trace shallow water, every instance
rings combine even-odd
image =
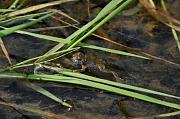
[[[84,87],[51,83],[37,83],[57,96],[67,100],[75,106],[70,110],[66,109],[53,101],[28,88],[20,81],[12,79],[5,80],[1,79],[0,82],[0,97],[9,102],[13,102],[19,104],[36,106],[51,112],[62,114],[79,119],[125,119],[129,117],[138,117],[149,116],[164,113],[175,111],[174,109],[158,105],[119,95],[111,94],[101,91]],[[88,67],[83,73],[102,78],[124,83],[143,87],[179,96],[180,78],[180,68],[174,65],[156,61],[147,61],[130,57],[119,56],[98,51],[92,50],[82,49],[78,51],[82,53],[87,57],[83,64]],[[139,12],[129,16],[125,16],[120,14],[113,19],[99,30],[95,33],[114,40],[114,41],[122,43],[130,47],[139,48],[151,54],[180,64],[180,56],[170,29],[164,25],[156,21],[145,11],[142,8]],[[13,63],[19,62],[29,58],[37,56],[42,54],[49,50],[55,43],[17,34],[13,34],[3,38],[3,40],[11,56]],[[103,5],[98,2],[91,1],[89,5],[93,7],[99,5],[93,9],[89,9],[91,13],[88,17],[87,2],[85,0],[77,3],[70,3],[55,7],[53,8],[63,9],[66,13],[84,24],[94,17]],[[22,117],[12,109],[3,107],[0,106],[0,119],[21,119]],[[70,28],[39,32],[60,37],[64,37],[72,33],[76,29]],[[74,69],[79,68],[72,62],[75,52],[63,58],[56,60],[55,63],[61,62],[63,66]],[[91,36],[86,42],[99,45],[105,47],[120,49],[120,47]],[[177,12],[178,5],[180,4],[180,0],[167,0],[170,2],[169,7],[172,12],[178,19],[180,15]],[[42,25],[51,26],[57,26],[62,25],[57,21],[48,20]],[[0,66],[7,66],[8,64],[4,56],[0,52]],[[43,117],[35,116],[26,112],[27,116],[33,119],[40,119]],[[179,103],[177,100],[166,98],[166,100]],[[21,69],[22,72],[29,72],[29,69]],[[36,0],[34,4],[45,2]],[[178,119],[178,115],[170,118],[174,119]]]

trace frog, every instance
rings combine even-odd
[[[86,73],[90,74],[89,73],[96,76],[104,76],[102,77],[110,76],[110,75],[116,78],[116,76],[114,76],[114,72],[106,68],[105,62],[100,58],[92,53],[86,53],[88,54],[87,56],[84,52],[78,51],[79,52],[75,52],[65,57],[60,58],[60,59],[55,62],[49,62],[49,63],[45,65],[48,65],[58,67],[71,69],[74,72]],[[35,69],[36,72],[43,70],[43,69],[41,66],[37,66]]]
[[[72,66],[80,69],[76,69],[77,73],[78,72],[90,74],[94,76],[99,76],[97,77],[101,76],[106,77],[107,75],[107,77],[111,76],[115,78],[115,80],[117,76],[114,75],[115,73],[109,69],[106,68],[106,64],[108,64],[102,60],[104,59],[99,58],[99,56],[97,56],[93,53],[89,53],[88,51],[87,56],[85,53],[81,52],[78,52],[74,53],[70,59],[71,59]]]
[[[102,60],[94,55],[88,53],[88,54],[87,56],[84,52],[78,51],[79,52],[74,52],[74,53],[69,55],[69,56],[61,58],[59,62],[60,63],[55,63],[54,62],[53,67],[54,65],[60,67],[64,68],[62,67],[73,69],[73,71],[78,72],[84,72],[88,71],[92,72],[90,71],[96,72],[96,71],[100,72],[98,71],[104,72],[108,72],[105,67],[105,65],[104,65]]]
[[[96,71],[107,72],[105,66],[100,59],[95,56],[96,55],[90,54],[86,55],[85,53],[81,52],[76,52],[78,53],[74,53],[71,58],[72,63],[74,67],[79,68],[80,73],[81,72],[90,71],[88,72],[92,71]]]

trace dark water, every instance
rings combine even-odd
[[[24,86],[22,82],[12,79],[2,79],[0,82],[0,95],[4,100],[18,104],[35,106],[52,112],[62,114],[79,119],[125,119],[128,117],[138,117],[149,116],[164,113],[175,111],[174,109],[145,102],[119,95],[111,94],[97,90],[78,86],[74,86],[51,83],[37,83],[57,96],[67,100],[75,106],[70,110],[63,107],[53,101],[30,89]],[[102,78],[124,83],[143,87],[179,96],[180,78],[180,68],[171,64],[166,64],[162,62],[152,61],[147,61],[135,58],[120,56],[115,55],[93,50],[81,49],[79,52],[86,56],[86,61],[83,63],[88,67],[84,73]],[[170,29],[164,25],[156,21],[151,17],[149,16],[147,12],[142,9],[139,12],[129,16],[124,16],[120,14],[113,19],[101,28],[97,33],[105,37],[112,39],[117,42],[120,42],[130,47],[143,49],[145,51],[151,54],[180,64],[180,56]],[[4,43],[11,56],[13,63],[19,62],[29,58],[37,56],[42,54],[49,50],[55,43],[17,34],[13,34],[3,38]],[[79,2],[66,4],[54,7],[57,9],[61,9],[74,18],[78,20],[81,24],[85,24],[89,20],[93,18],[104,5],[103,1],[91,1],[89,6],[94,9],[90,9],[90,16],[88,16],[87,1],[83,1]],[[12,109],[0,106],[0,119],[19,119],[24,118]],[[47,34],[59,37],[65,37],[72,33],[76,29],[70,28],[40,32],[38,33]],[[119,47],[99,39],[92,37],[86,40],[86,42],[106,47],[119,49]],[[71,62],[75,52],[62,59],[58,59],[56,63],[61,62],[65,67],[78,68]],[[167,0],[172,4],[168,4],[172,14],[178,18],[180,17],[177,11],[180,0]],[[58,26],[63,25],[57,21],[50,20],[45,21],[41,26]],[[7,62],[1,51],[0,60],[0,66],[7,66],[9,62]],[[36,4],[46,2],[49,0],[35,0],[30,4]],[[40,119],[43,117],[35,116],[26,112],[29,117],[33,119]],[[174,102],[179,103],[177,100],[166,98],[163,99]],[[28,72],[28,69],[20,69],[24,72]],[[177,115],[171,119],[178,119]],[[65,62],[68,57],[68,62]]]

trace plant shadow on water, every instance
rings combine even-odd
[[[73,105],[73,109],[69,110],[42,95],[24,86],[21,80],[5,80],[0,80],[0,94],[3,99],[23,105],[31,105],[49,111],[62,114],[79,119],[125,119],[128,117],[140,117],[176,111],[173,109],[145,102],[123,96],[116,95],[84,87],[52,83],[46,83],[36,82],[36,84],[41,86],[48,90],[57,96],[66,100]],[[54,64],[60,63],[63,67],[75,69],[79,69],[83,66],[87,68],[81,72],[94,76],[110,80],[147,88],[175,95],[179,95],[180,93],[179,86],[180,88],[180,68],[169,64],[165,64],[161,62],[141,60],[136,58],[115,55],[93,50],[81,49],[55,61]],[[180,58],[178,50],[169,28],[151,18],[146,11],[142,9],[138,12],[127,16],[120,14],[113,19],[98,30],[96,33],[122,43],[130,47],[142,49],[156,56],[160,56],[173,62],[180,63]],[[54,46],[54,43],[27,36],[17,34],[13,34],[3,38],[9,53],[14,63],[22,61],[26,59],[34,57],[44,53],[51,47]],[[61,8],[69,15],[81,22],[86,22],[97,14],[101,8],[101,6],[97,6],[96,8],[90,9],[91,14],[88,17],[87,1],[85,1],[74,3],[70,3],[54,7],[58,9]],[[0,119],[14,119],[21,118],[21,115],[20,115],[9,108],[0,107]],[[44,31],[38,31],[42,34],[46,34],[61,37],[68,35],[75,30],[72,28],[61,28],[63,29]],[[107,42],[101,40],[92,36],[87,39],[86,42],[110,48],[119,49],[119,47]],[[43,23],[49,26],[59,26],[60,24],[58,21],[48,20]],[[175,12],[178,3],[180,2],[177,0],[172,3],[174,4],[169,5],[175,15],[180,15]],[[4,66],[9,65],[5,58],[2,54],[0,57],[0,66]],[[41,119],[41,117],[27,113],[31,119]],[[77,62],[73,61],[77,54],[82,53],[84,57],[77,58]],[[90,2],[90,6],[95,6],[99,2]],[[22,69],[19,71],[29,73],[29,69]],[[167,98],[168,100],[176,102],[176,100]],[[178,119],[178,115],[171,118],[174,119]]]

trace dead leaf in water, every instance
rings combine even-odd
[[[12,64],[11,60],[9,56],[9,54],[2,40],[2,38],[0,38],[0,45],[2,49],[3,52],[8,60],[9,64]]]
[[[170,21],[172,23],[176,26],[179,26],[180,25],[180,21],[173,17],[168,14],[162,10],[158,9],[157,10],[157,5],[156,7],[153,1],[154,0],[141,0],[139,1],[142,6],[147,10],[149,14],[157,20],[165,24],[165,25],[169,24]],[[177,27],[173,27],[175,28]]]

